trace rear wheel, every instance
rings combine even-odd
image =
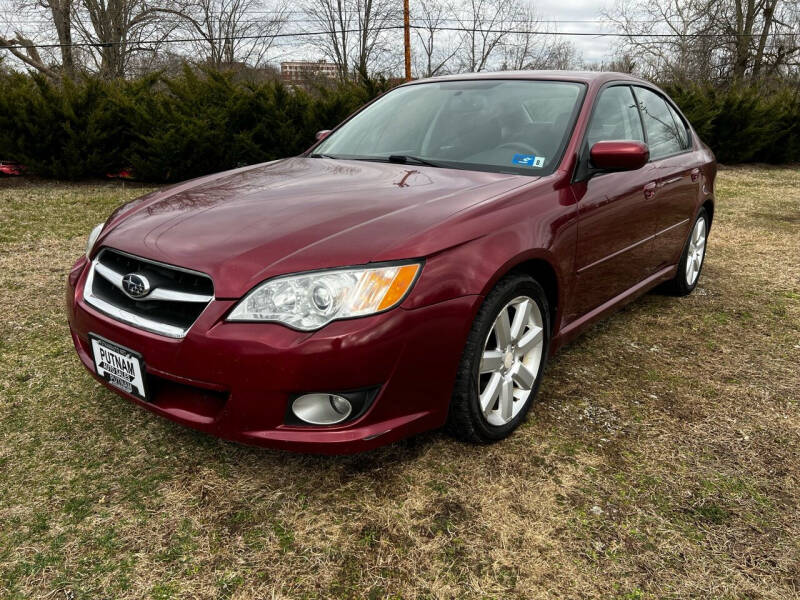
[[[486,298],[476,317],[469,335],[457,376],[448,421],[448,428],[455,436],[467,441],[485,443],[505,438],[522,422],[537,392],[547,355],[550,330],[548,305],[545,291],[534,279],[524,275],[512,275],[503,278]]]
[[[690,294],[696,287],[703,265],[705,254],[709,221],[705,208],[701,208],[691,231],[680,259],[675,277],[664,285],[664,290],[675,295],[682,296]]]

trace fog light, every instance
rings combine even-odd
[[[342,422],[348,418],[352,411],[352,405],[349,400],[341,396],[332,394],[315,393],[301,396],[295,399],[291,405],[291,409],[294,415],[303,422],[316,425],[330,425]]]

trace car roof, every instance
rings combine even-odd
[[[570,81],[586,83],[593,83],[601,85],[606,82],[623,80],[644,83],[650,83],[626,73],[602,71],[537,70],[519,70],[517,71],[505,71],[470,73],[441,76],[411,81],[409,84],[438,81],[459,80],[504,79],[517,79],[524,80],[529,79],[563,81]]]

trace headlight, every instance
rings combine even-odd
[[[94,227],[90,233],[88,238],[85,252],[87,259],[90,258],[90,254],[97,239],[102,231],[104,224],[100,223]]]
[[[399,304],[410,290],[421,268],[421,264],[413,263],[367,268],[332,270],[281,277],[264,282],[246,295],[236,306],[228,317],[228,321],[267,321],[278,322],[299,330],[310,331],[318,329],[334,320],[368,315],[387,310]]]

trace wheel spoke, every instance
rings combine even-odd
[[[513,412],[513,383],[510,377],[502,378],[502,385],[501,383],[499,405],[500,415],[505,423],[511,419]]]
[[[523,334],[530,318],[532,306],[531,308],[531,300],[525,300],[516,306],[516,314],[515,314],[511,328],[510,335],[512,342],[517,342]]]
[[[538,327],[529,330],[519,341],[517,347],[519,354],[523,356],[532,350],[542,342],[543,336],[543,328]]]
[[[498,316],[494,324],[494,330],[498,347],[502,349],[508,346],[511,342],[511,335],[509,317],[507,309],[503,309]]]
[[[480,405],[482,411],[485,417],[492,409],[498,396],[503,379],[500,373],[494,373],[491,377],[480,397]]]
[[[706,221],[700,217],[696,222],[689,239],[689,243],[688,252],[686,260],[685,273],[687,284],[693,285],[699,275],[704,255],[706,240]]]
[[[482,374],[496,371],[501,368],[503,361],[503,353],[498,350],[487,350],[483,352],[480,368],[480,373]]]
[[[497,315],[485,340],[476,379],[479,411],[490,426],[501,426],[512,421],[526,403],[531,395],[541,363],[544,341],[543,318],[537,301],[528,295],[521,294],[506,303]]]
[[[530,371],[523,362],[517,360],[510,372],[512,380],[521,388],[525,390],[530,390],[534,384],[535,378],[535,374]]]

